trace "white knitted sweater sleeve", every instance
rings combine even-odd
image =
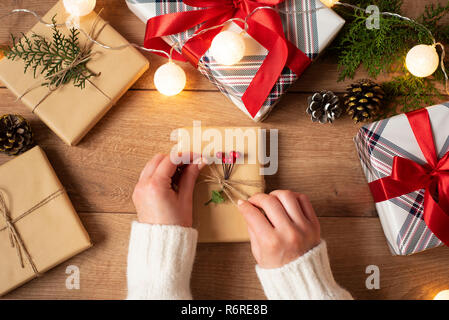
[[[137,222],[133,222],[129,246],[127,278],[128,282],[128,299],[192,299],[190,288],[190,278],[195,254],[198,235],[195,229],[176,226],[142,224]],[[351,295],[337,284],[334,279],[330,268],[326,245],[323,240],[319,245],[294,261],[280,268],[274,269],[263,269],[256,265],[256,271],[264,289],[266,296],[270,299],[352,299]]]
[[[194,260],[198,235],[196,229],[177,226],[144,224],[133,221],[129,245],[127,274],[128,288],[128,295],[127,299],[138,300],[153,300],[166,299],[170,300],[181,299],[192,299],[190,288],[190,278]]]
[[[351,295],[337,284],[332,274],[328,256],[326,243],[322,240],[320,244],[302,256],[280,268],[274,269],[264,269],[256,265],[256,271],[268,299],[291,300],[347,300],[352,299]]]

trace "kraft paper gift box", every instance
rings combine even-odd
[[[399,156],[413,161],[422,165],[427,163],[423,153],[415,137],[406,114],[396,116],[367,125],[361,128],[355,139],[356,146],[361,162],[363,170],[369,183],[391,175],[394,157]],[[424,202],[424,190],[418,190],[392,199],[376,203],[376,208],[389,246],[393,255],[408,255],[439,246],[443,244],[432,232],[423,220]],[[427,108],[429,115],[438,159],[442,158],[449,150],[449,102]]]
[[[0,191],[5,203],[0,214],[0,296],[36,277],[36,271],[41,274],[79,253],[91,247],[90,239],[60,182],[42,149],[37,146],[0,167]],[[8,228],[5,220],[9,219],[15,230]],[[13,248],[10,240],[11,236],[18,240]],[[17,251],[18,245],[21,250]],[[24,267],[21,266],[21,259]]]
[[[241,98],[244,94],[267,56],[268,52],[260,43],[247,34],[244,36],[246,47],[245,57],[237,64],[230,66],[221,65],[215,61],[209,49],[199,60],[198,70],[203,74],[242,111],[255,121],[262,121],[279,101],[281,97],[298,78],[311,61],[315,60],[332,41],[346,22],[331,9],[326,7],[319,0],[287,0],[278,5],[278,8],[287,11],[313,10],[317,8],[324,7],[317,11],[304,14],[281,15],[286,38],[301,51],[305,54],[307,62],[302,65],[300,73],[296,74],[287,67],[285,67],[259,111],[252,117]],[[129,8],[137,17],[145,23],[151,18],[169,13],[184,12],[203,8],[195,8],[184,4],[182,0],[126,0]],[[199,28],[194,28],[184,32],[162,38],[170,45],[183,43]],[[240,33],[242,30],[236,23],[232,22],[224,28]]]
[[[49,91],[48,87],[39,87],[30,91],[21,98],[22,102],[31,110],[55,133],[67,144],[75,146],[149,67],[148,60],[133,47],[129,47],[119,50],[108,50],[94,44],[91,51],[95,53],[87,65],[89,69],[101,75],[89,79],[84,89],[73,86],[73,83],[68,83],[54,91],[45,98]],[[0,79],[15,95],[19,97],[42,81],[42,77],[34,78],[32,69],[24,75],[24,62],[18,58],[14,61],[3,58],[0,62]],[[96,39],[103,44],[114,47],[129,43],[123,37],[108,24],[101,30],[106,21],[100,19],[95,31],[102,30]],[[64,23],[68,17],[61,0],[45,15],[44,20],[50,22],[55,15],[57,23]],[[81,18],[80,26],[85,32],[89,33],[98,16],[94,12],[89,15]],[[38,22],[30,31],[43,36],[51,40],[53,30]],[[81,47],[86,43],[87,39],[81,32],[79,38]],[[65,27],[59,27],[60,32],[68,34],[69,30]]]
[[[202,127],[202,133],[209,129],[217,131],[223,139],[204,141],[198,145],[201,149],[197,148],[189,137],[193,137],[193,128],[186,128],[178,129],[178,152],[184,152],[191,151],[213,161],[217,152],[239,151],[242,156],[242,164],[236,163],[229,178],[234,181],[243,181],[250,185],[237,185],[238,190],[249,196],[264,191],[264,177],[261,173],[262,166],[258,156],[260,145],[256,142],[255,147],[251,142],[252,138],[257,139],[260,135],[260,128],[251,127],[233,128],[217,128]],[[212,191],[221,189],[220,185],[216,183],[205,182],[209,176],[213,176],[212,167],[222,176],[223,172],[221,164],[213,163],[202,170],[194,191],[194,202],[193,206],[194,226],[199,231],[199,242],[245,242],[249,240],[246,222],[234,203],[224,195],[225,202],[217,204],[213,203],[206,204],[211,198]],[[242,137],[246,134],[252,137],[240,144],[230,140],[226,141],[225,136],[225,130],[241,129],[243,133],[236,135]],[[243,196],[233,192],[233,201],[237,201]],[[207,149],[208,145],[213,147]]]

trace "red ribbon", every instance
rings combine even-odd
[[[392,172],[390,176],[371,182],[369,186],[374,198],[375,202],[381,202],[387,200],[419,190],[425,189],[423,217],[425,222],[431,231],[443,242],[449,246],[449,151],[442,158],[438,160],[437,153],[435,147],[429,115],[427,109],[421,109],[407,114],[406,114],[416,139],[427,162],[424,166],[411,160],[400,157],[395,157],[393,163]]]
[[[300,75],[312,61],[292,43],[285,38],[282,22],[278,13],[269,9],[261,9],[254,13],[247,21],[249,27],[247,31],[251,36],[267,49],[268,54],[242,97],[243,102],[251,116],[255,117],[282,73],[285,65],[296,74]],[[170,51],[170,46],[162,40],[162,37],[186,31],[198,25],[203,24],[197,32],[223,23],[232,18],[239,18],[244,19],[256,8],[262,6],[275,6],[285,0],[184,0],[185,4],[194,7],[200,7],[204,9],[182,12],[171,13],[151,18],[147,22],[144,44],[146,48]],[[220,28],[216,28],[196,37],[190,39],[182,48],[182,55],[174,52],[173,59],[184,61],[190,61],[193,65],[197,66],[199,60],[209,48],[214,37],[220,32]],[[243,23],[236,21],[242,28]]]

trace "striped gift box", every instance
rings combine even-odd
[[[245,34],[247,46],[246,55],[239,63],[232,66],[220,65],[214,60],[209,51],[204,54],[198,65],[199,71],[203,74],[240,109],[252,118],[246,109],[241,99],[256,73],[261,66],[267,54],[266,49],[249,36]],[[297,14],[281,15],[286,37],[311,59],[315,59],[328,45],[332,41],[344,24],[344,20],[328,7],[317,11],[305,14]],[[129,8],[145,23],[152,17],[169,13],[189,11],[198,9],[184,4],[181,0],[126,0]],[[289,87],[298,79],[298,75],[286,67],[279,78],[262,107],[253,120],[261,121],[266,117]],[[319,0],[287,0],[278,7],[286,11],[294,11],[309,10],[324,6]],[[169,44],[184,43],[198,28],[194,28],[187,31],[163,38]],[[236,23],[230,23],[226,28],[240,33],[241,29]]]
[[[396,155],[425,165],[426,161],[415,138],[406,115],[402,114],[397,116],[370,124],[362,127],[355,138],[355,143],[361,162],[363,170],[369,183],[387,176],[391,175],[393,160]],[[429,230],[423,219],[424,197],[424,190],[419,190],[393,199],[377,203],[376,208],[391,251],[395,255],[408,255],[436,247],[441,246],[442,242]],[[449,102],[428,108],[435,141],[435,145],[440,158],[449,151]]]

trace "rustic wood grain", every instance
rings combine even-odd
[[[438,292],[449,287],[449,248],[439,248],[407,257],[392,257],[388,249],[378,218],[321,218],[322,233],[328,244],[332,268],[337,281],[359,299],[431,299]],[[126,258],[130,226],[130,222],[134,219],[134,215],[124,214],[89,213],[80,215],[94,243],[94,247],[48,272],[42,278],[34,280],[9,294],[5,298],[61,299],[123,299],[126,295]],[[248,242],[233,244],[199,244],[192,279],[192,289],[194,297],[198,299],[264,299],[264,295],[255,273],[253,260]],[[81,279],[80,290],[67,290],[65,286],[66,275],[65,271],[68,265],[74,265],[80,268]],[[364,286],[367,276],[365,272],[367,265],[377,265],[380,269],[380,290],[369,290]]]
[[[6,89],[0,89],[0,114],[17,112],[32,120],[36,140],[46,151],[57,173],[72,199],[77,210],[85,212],[134,212],[131,195],[140,172],[149,158],[159,152],[169,152],[174,143],[169,140],[171,131],[182,126],[192,126],[192,120],[200,120],[204,126],[250,126],[255,124],[218,92],[185,92],[173,98],[167,98],[153,91],[129,91],[76,148],[66,146],[40,121],[33,115]],[[260,124],[265,129],[279,129],[279,172],[275,175],[266,177],[268,191],[281,188],[292,189],[309,194],[319,214],[323,216],[344,216],[353,215],[372,216],[375,212],[371,197],[359,163],[352,139],[357,129],[349,118],[339,121],[333,125],[320,125],[311,122],[305,112],[306,94],[288,94],[266,121]],[[11,159],[6,156],[0,156],[0,164]]]

